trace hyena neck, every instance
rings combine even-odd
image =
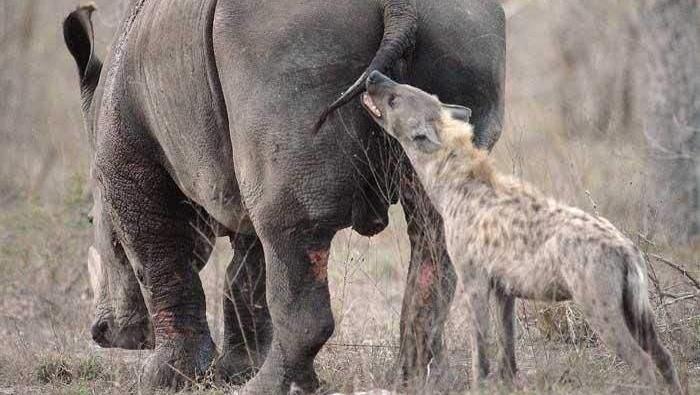
[[[444,149],[436,154],[430,164],[426,167],[428,171],[427,177],[440,183],[451,183],[456,181],[460,183],[467,182],[475,182],[495,186],[497,179],[487,152],[482,150],[474,149],[465,149],[465,147],[458,145],[454,145],[448,149]]]
[[[433,158],[436,163],[433,176],[437,179],[445,178],[450,179],[457,179],[474,180],[488,184],[494,184],[496,178],[491,161],[489,160],[488,151],[475,147],[473,142],[474,134],[473,127],[469,123],[455,120],[450,115],[442,114],[440,125],[444,148],[433,154]]]
[[[478,199],[487,194],[493,194],[500,184],[499,178],[492,168],[490,161],[484,152],[474,156],[466,157],[466,153],[458,149],[446,149],[433,155],[430,159],[419,164],[413,163],[418,175],[428,195],[438,211],[444,216],[449,208],[468,204],[471,199]],[[457,203],[455,199],[461,200]]]
[[[425,187],[429,196],[438,211],[444,216],[456,207],[461,207],[461,210],[466,212],[471,208],[478,208],[480,204],[471,204],[475,202],[483,201],[490,196],[495,194],[497,189],[495,176],[484,179],[482,177],[455,175],[451,180],[447,177],[442,177],[439,182],[434,182]],[[478,214],[475,211],[474,218]]]
[[[473,129],[471,125],[465,122],[456,120],[444,113],[439,124],[443,148],[430,154],[420,153],[414,150],[406,149],[408,155],[431,199],[436,206],[442,206],[445,200],[453,200],[449,196],[460,192],[468,196],[472,190],[484,191],[497,189],[500,185],[499,178],[493,167],[487,151],[475,147],[473,143]]]

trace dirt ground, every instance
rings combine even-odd
[[[99,349],[90,339],[91,294],[85,268],[85,250],[90,241],[90,227],[83,215],[90,203],[76,192],[77,202],[67,202],[63,210],[52,211],[26,202],[0,215],[0,276],[2,283],[0,296],[0,394],[92,394],[136,392],[141,362],[149,352],[142,352]],[[330,275],[333,307],[337,323],[336,331],[317,359],[316,368],[330,390],[347,392],[380,388],[393,389],[398,338],[398,324],[409,250],[399,206],[392,209],[392,226],[386,231],[373,239],[365,239],[349,231],[342,232],[334,242],[331,256]],[[612,356],[580,319],[575,306],[565,305],[553,314],[547,313],[548,304],[519,302],[517,355],[524,385],[522,393],[636,394],[636,379],[624,364]],[[672,351],[682,378],[692,393],[700,393],[700,310],[697,300],[666,299],[664,308],[652,288],[653,301],[664,341]],[[468,385],[469,348],[464,301],[460,287],[446,329],[447,366],[430,388],[413,390],[458,393],[504,393],[505,388],[470,389]],[[221,289],[225,267],[232,255],[225,240],[220,240],[211,261],[202,273],[207,295],[209,321],[216,341],[222,337]],[[664,265],[655,263],[656,274],[664,292],[675,295],[690,294],[692,290],[678,273]],[[209,381],[194,387],[194,393],[224,393],[232,388]]]

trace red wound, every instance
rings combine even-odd
[[[152,317],[156,339],[172,339],[192,336],[197,333],[191,325],[193,324],[188,322],[181,317],[178,317],[173,311],[161,311],[154,314]]]
[[[435,263],[431,260],[425,260],[422,264],[419,272],[417,282],[419,295],[423,301],[427,301],[430,297],[431,293],[431,289],[435,281],[436,275],[436,268]]]
[[[308,252],[308,256],[311,264],[311,268],[314,278],[318,281],[323,281],[327,279],[327,269],[330,250],[312,250]]]

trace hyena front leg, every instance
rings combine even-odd
[[[485,271],[473,267],[467,267],[463,274],[463,280],[468,303],[470,326],[470,337],[472,353],[472,375],[471,380],[473,386],[477,386],[489,375],[489,364],[487,352],[487,344],[489,337],[489,320],[490,316],[489,311],[489,280]],[[466,265],[460,265],[462,268]]]
[[[514,317],[515,297],[509,294],[501,286],[495,286],[493,291],[496,299],[498,328],[499,370],[499,377],[508,384],[511,384],[517,372],[515,353],[515,338]]]

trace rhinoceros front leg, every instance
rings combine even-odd
[[[401,201],[405,214],[411,246],[411,253],[407,283],[403,301],[400,326],[400,345],[399,360],[402,371],[403,379],[408,386],[418,388],[436,376],[436,372],[441,365],[442,337],[444,326],[454,294],[456,281],[456,273],[447,253],[441,217],[435,210],[413,172],[408,170],[401,184]]]
[[[205,373],[217,353],[207,323],[205,309],[205,298],[198,272],[202,262],[196,253],[201,237],[211,239],[211,228],[197,226],[200,222],[195,209],[182,194],[162,167],[132,152],[119,154],[119,149],[127,144],[117,144],[113,146],[105,145],[98,154],[99,179],[104,189],[106,202],[113,218],[117,234],[140,282],[155,334],[155,350],[147,359],[140,385],[150,388],[180,388]]]
[[[257,235],[236,234],[231,236],[231,244],[234,251],[233,259],[227,269],[223,295],[224,331],[224,340],[221,357],[217,362],[217,372],[224,380],[235,382],[243,382],[255,372],[263,362],[269,347],[272,335],[272,323],[266,299],[265,286],[266,279],[265,260],[262,245]]]

